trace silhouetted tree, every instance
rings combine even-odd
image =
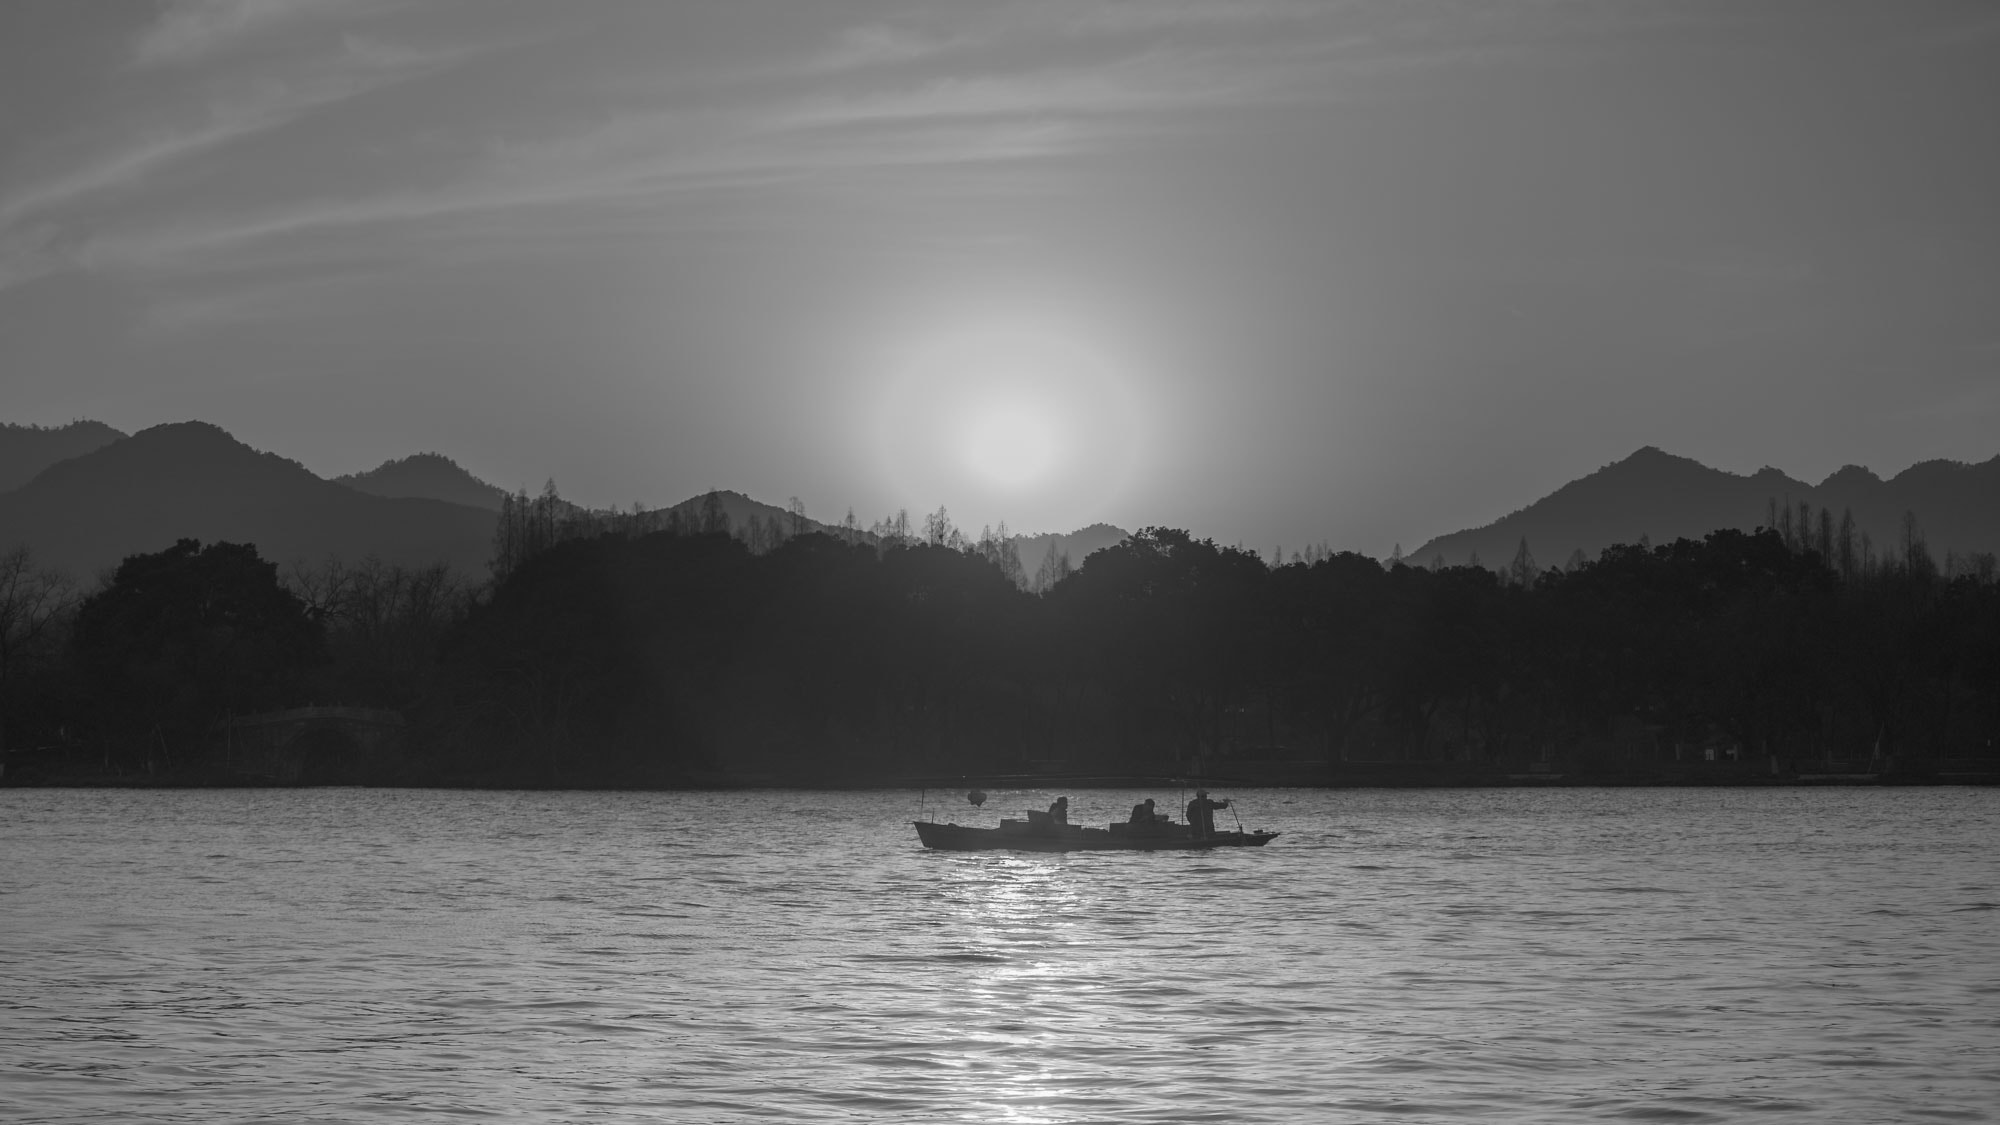
[[[1036,573],[1031,588],[1035,593],[1046,593],[1070,574],[1072,569],[1068,555],[1059,551],[1059,540],[1051,538],[1050,544]]]
[[[964,535],[953,522],[945,506],[941,505],[936,511],[926,516],[923,523],[923,542],[929,546],[960,550],[965,546]]]
[[[221,542],[205,546],[185,538],[164,552],[131,556],[121,563],[104,589],[86,599],[78,609],[75,640],[77,655],[93,705],[92,719],[103,736],[125,747],[163,748],[173,757],[199,749],[213,723],[225,717],[303,702],[307,671],[324,659],[324,631],[299,598],[280,585],[276,565],[259,558],[253,546]]]
[[[725,508],[719,491],[712,489],[703,496],[701,507],[700,530],[701,534],[713,534],[728,535],[731,531],[731,519]]]
[[[316,698],[381,707],[405,707],[419,698],[430,688],[442,640],[471,607],[472,584],[445,564],[414,567],[389,564],[371,556],[351,568],[335,558],[318,567],[291,567],[283,584],[305,604],[308,616],[325,627],[329,660],[313,677]]]
[[[1931,577],[1936,573],[1935,564],[1929,552],[1925,537],[1914,512],[1906,509],[1900,522],[1901,540],[1901,564],[1907,573],[1913,576]]]
[[[1996,578],[1996,557],[1995,552],[1974,552],[1968,560],[1969,573],[1978,584],[1990,586],[1995,583]],[[1995,640],[2000,640],[2000,636],[1996,636]]]
[[[1019,554],[1019,550],[1008,530],[1006,523],[1002,521],[996,530],[990,527],[983,527],[979,538],[970,548],[972,552],[995,566],[1010,582],[1019,587],[1025,588],[1029,585]]]
[[[911,523],[906,509],[900,509],[892,516],[879,520],[871,526],[871,532],[883,546],[906,546],[912,542]]]
[[[0,755],[8,752],[9,734],[17,708],[16,687],[28,671],[52,662],[57,630],[75,604],[74,587],[66,575],[36,563],[28,546],[19,546],[0,554]]]
[[[1520,541],[1517,551],[1505,574],[1506,581],[1511,585],[1523,588],[1532,586],[1540,572],[1530,550],[1527,540],[1524,535]]]

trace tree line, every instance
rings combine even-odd
[[[0,735],[11,746],[50,747],[109,772],[202,768],[225,717],[316,701],[400,709],[410,722],[403,748],[361,780],[458,784],[667,785],[718,781],[844,781],[1033,770],[1228,772],[1234,762],[1273,761],[1626,771],[1709,755],[1795,763],[1990,757],[2000,726],[2000,592],[1990,564],[1935,566],[1917,537],[1845,567],[1830,520],[1620,547],[1543,569],[1524,543],[1506,567],[1420,566],[1325,550],[1282,564],[1172,528],[1147,528],[1071,567],[1051,558],[1038,587],[996,532],[966,537],[940,512],[842,528],[747,535],[711,503],[684,514],[605,516],[566,510],[550,488],[501,521],[493,577],[480,585],[445,570],[331,563],[282,571],[246,545],[190,542],[128,560],[87,596],[15,551],[0,564]]]
[[[762,554],[818,528],[797,496],[791,497],[784,513],[767,517],[753,513],[739,524],[726,509],[721,492],[714,490],[670,509],[650,509],[636,503],[629,509],[591,509],[563,499],[551,478],[538,495],[530,497],[525,490],[504,497],[497,520],[490,569],[495,580],[503,580],[532,557],[559,543],[610,536],[719,534],[738,538],[752,554]],[[1006,522],[983,528],[975,538],[959,528],[943,505],[913,521],[906,508],[862,528],[850,507],[841,523],[821,531],[850,545],[865,544],[881,549],[919,544],[975,554],[998,566],[1011,581],[1037,593],[1047,589],[1073,569],[1069,559],[1053,545],[1033,575],[1025,570]]]
[[[1712,755],[1798,763],[1991,755],[2000,726],[2000,589],[1987,571],[1946,577],[1915,553],[1844,576],[1816,550],[1773,529],[1610,548],[1595,559],[1542,569],[1524,545],[1507,567],[1415,567],[1338,552],[1283,565],[1173,529],[1149,528],[1092,557],[1039,596],[975,550],[928,541],[880,547],[807,534],[760,555],[723,534],[577,540],[545,552],[476,607],[443,655],[445,688],[427,717],[440,755],[468,774],[490,765],[522,777],[656,780],[710,775],[825,779],[1046,768],[1161,771],[1257,759],[1619,768]]]

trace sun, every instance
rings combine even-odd
[[[1005,521],[1014,526],[1080,526],[1096,518],[1129,478],[1135,449],[1136,416],[1128,374],[1087,342],[1088,331],[1052,320],[999,319],[990,315],[946,324],[932,324],[904,344],[891,364],[869,428],[876,453],[894,492],[924,511],[944,503],[963,522]]]
[[[1013,491],[1040,486],[1059,462],[1059,428],[1047,406],[1035,402],[977,402],[967,412],[960,441],[960,457],[967,468],[996,488]]]

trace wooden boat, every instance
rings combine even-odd
[[[1026,820],[1002,819],[997,829],[914,821],[921,842],[926,848],[957,851],[1008,850],[1051,852],[1121,850],[1206,850],[1224,847],[1259,847],[1279,835],[1275,832],[1226,831],[1195,837],[1187,825],[1163,822],[1150,825],[1115,822],[1103,829],[1055,822],[1046,813],[1031,813]]]

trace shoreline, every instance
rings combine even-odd
[[[645,783],[607,779],[552,782],[525,778],[346,778],[288,782],[265,778],[161,774],[149,776],[77,774],[0,778],[0,789],[148,789],[203,790],[344,788],[485,791],[595,791],[684,792],[755,790],[809,790],[818,791],[955,789],[970,785],[1009,789],[1138,789],[1156,787],[1169,779],[1162,774],[1007,775],[1003,781],[986,774],[951,778],[900,775],[830,776],[710,775]],[[1865,773],[1705,774],[1691,771],[1672,774],[1615,774],[1593,773],[1476,775],[1468,771],[1427,771],[1408,769],[1309,780],[1243,776],[1187,776],[1185,784],[1238,789],[1344,790],[1369,789],[1583,789],[1990,787],[2000,785],[2000,765],[1989,769]]]

